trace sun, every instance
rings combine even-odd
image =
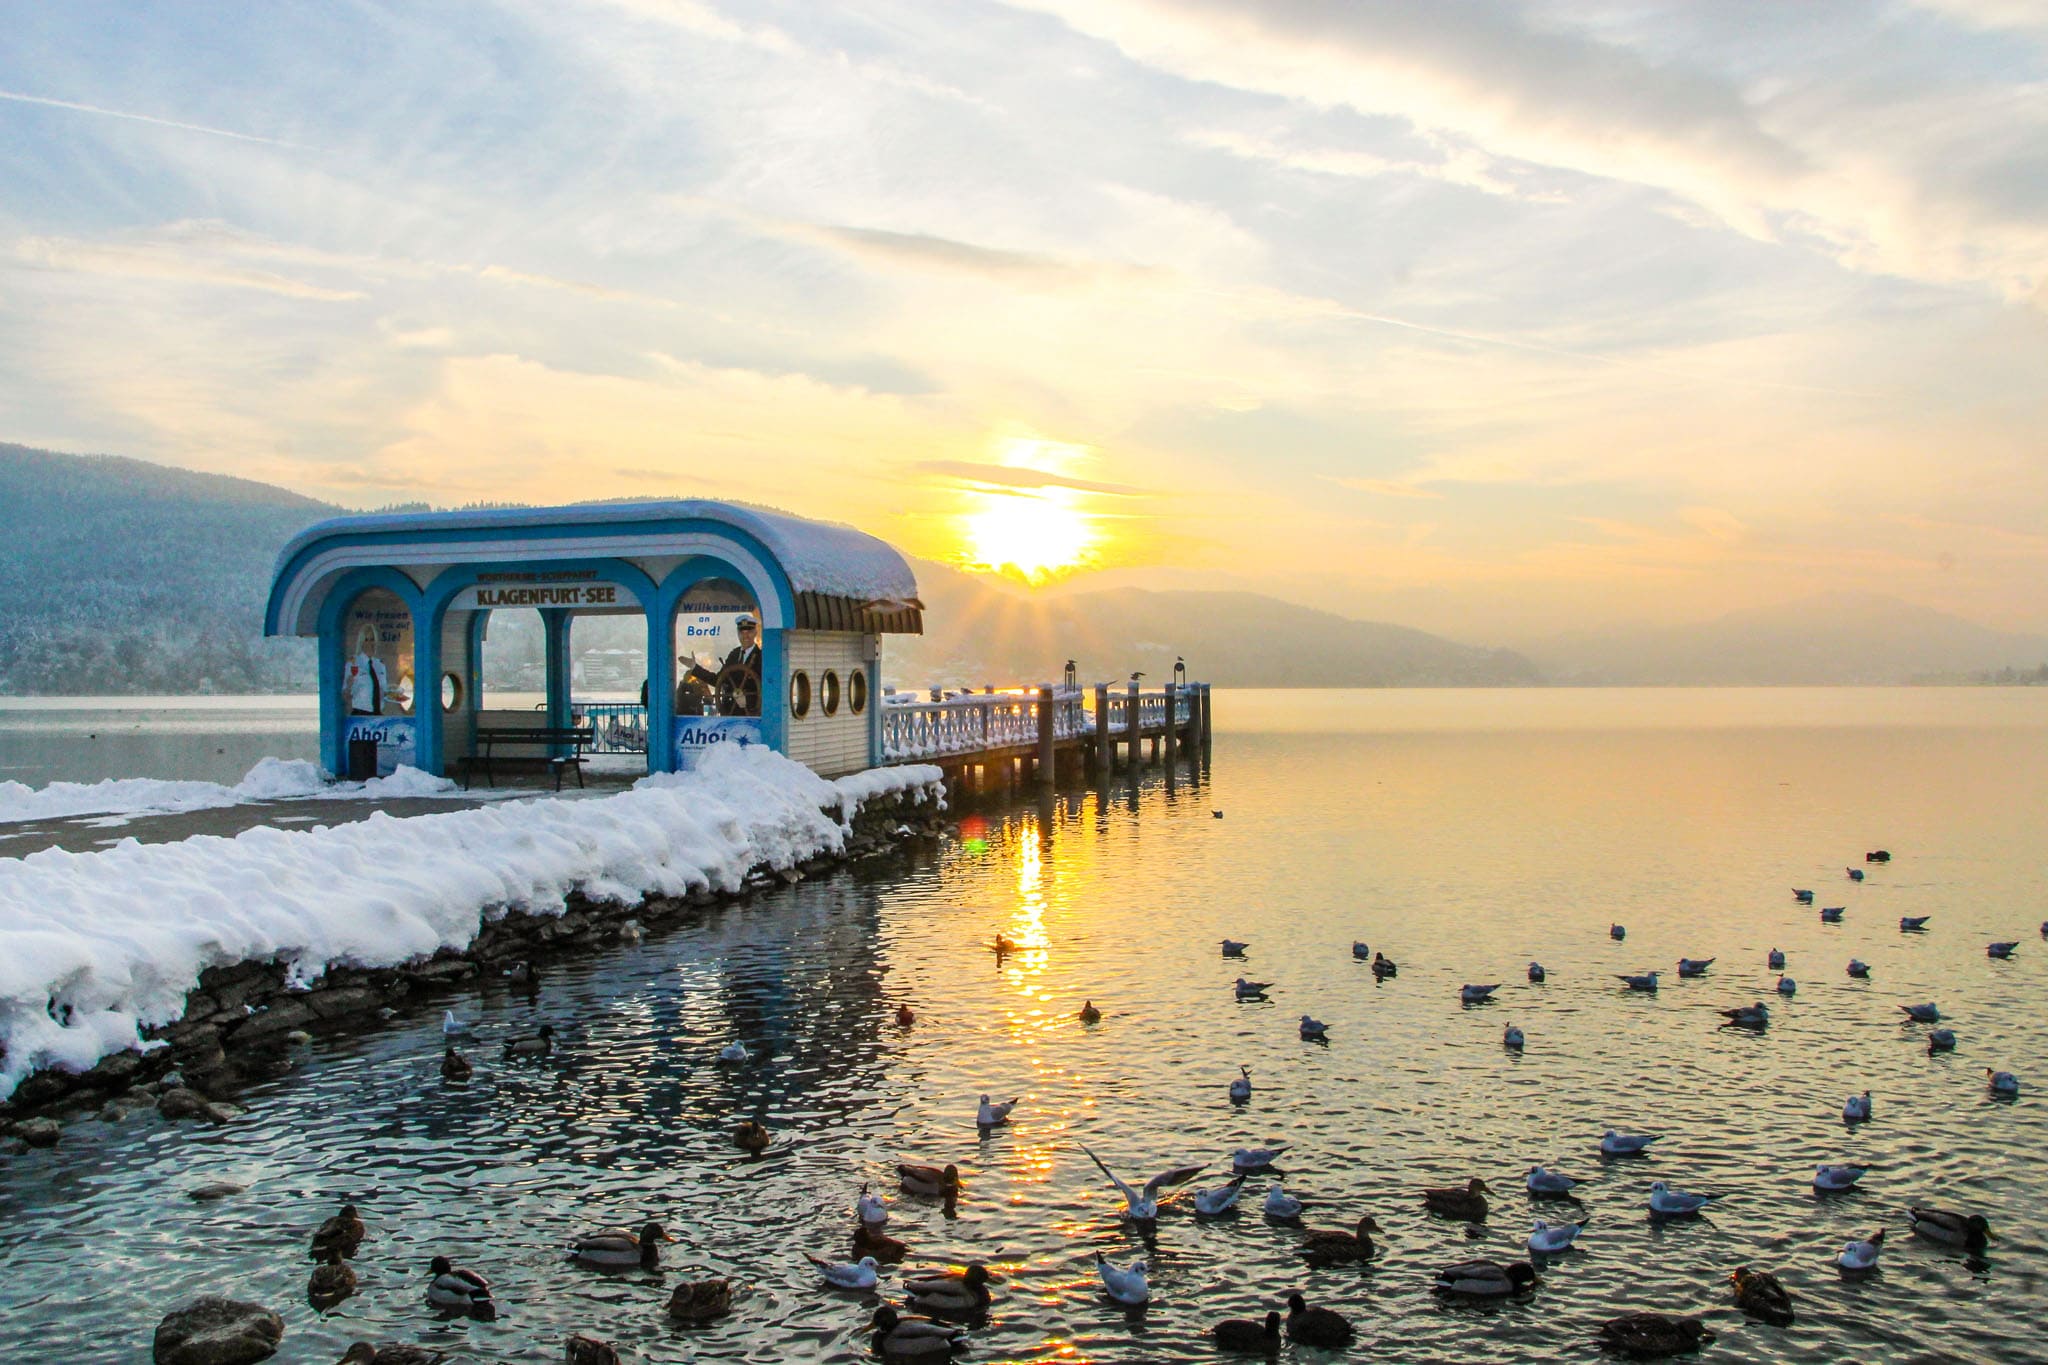
[[[1100,539],[1085,511],[1071,504],[1063,490],[1041,490],[1028,493],[977,493],[970,495],[978,505],[965,512],[961,520],[965,560],[971,568],[1011,575],[1039,585],[1086,565],[1092,558]]]

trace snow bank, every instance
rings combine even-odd
[[[231,839],[209,836],[147,846],[130,840],[102,852],[79,854],[53,849],[0,863],[0,1099],[33,1071],[50,1067],[82,1071],[113,1052],[142,1046],[142,1029],[175,1021],[205,967],[249,960],[286,961],[295,980],[314,982],[332,964],[394,966],[445,947],[467,947],[487,918],[507,912],[560,913],[571,890],[593,899],[635,902],[651,892],[679,896],[696,888],[736,891],[752,866],[783,868],[843,847],[861,803],[895,793],[937,802],[942,778],[936,767],[906,767],[866,772],[831,782],[763,746],[728,746],[709,752],[696,772],[652,777],[613,797],[577,801],[540,799],[410,818],[375,814],[365,821],[311,831],[258,827]]]
[[[446,795],[458,790],[453,782],[404,766],[390,776],[361,783],[327,783],[317,765],[306,760],[285,760],[272,757],[260,760],[237,785],[139,778],[109,780],[90,784],[57,782],[39,789],[16,782],[0,782],[0,824],[91,815],[156,814],[224,807],[248,802],[311,797],[342,799]]]

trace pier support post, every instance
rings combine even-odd
[[[1040,786],[1049,787],[1054,785],[1056,778],[1054,687],[1048,683],[1038,688],[1037,739],[1037,754],[1036,775]]]
[[[1087,751],[1088,772],[1093,776],[1113,765],[1113,751],[1105,748],[1110,742],[1108,689],[1106,684],[1097,684],[1094,689],[1094,729],[1092,742]]]
[[[1177,760],[1178,728],[1181,723],[1177,711],[1179,689],[1176,683],[1170,681],[1165,684],[1166,727],[1163,738],[1163,760],[1170,773]]]
[[[1209,758],[1211,747],[1212,721],[1212,689],[1210,684],[1204,682],[1200,687],[1199,732],[1199,741],[1201,754],[1204,761]]]
[[[1134,676],[1128,684],[1126,713],[1127,767],[1134,771],[1142,765],[1142,734],[1140,692],[1138,680]]]

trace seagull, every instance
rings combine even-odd
[[[1767,1027],[1769,1020],[1769,1009],[1763,1002],[1759,1001],[1749,1005],[1719,1011],[1728,1021],[1727,1026],[1758,1028]]]
[[[1224,812],[1219,809],[1212,809],[1211,814],[1213,819],[1220,819],[1224,818]]]
[[[1269,1148],[1253,1148],[1239,1149],[1232,1154],[1233,1169],[1240,1172],[1256,1172],[1271,1168],[1276,1159],[1287,1150],[1286,1144]]]
[[[1786,956],[1782,950],[1773,947],[1767,957],[1767,965],[1769,969],[1782,971],[1786,961]]]
[[[1527,1250],[1537,1254],[1558,1254],[1567,1250],[1586,1225],[1586,1220],[1576,1223],[1564,1223],[1552,1224],[1542,1220],[1536,1220],[1533,1231],[1526,1241]]]
[[[1994,1071],[1987,1068],[1987,1074],[1990,1078],[1990,1089],[1994,1094],[2007,1097],[2016,1097],[2019,1092],[2019,1083],[2015,1074],[2007,1071]]]
[[[1797,982],[1788,976],[1781,975],[1777,983],[1776,989],[1781,995],[1789,997],[1795,994],[1797,989]]]
[[[1852,958],[1848,964],[1847,970],[1849,977],[1857,979],[1869,979],[1870,969],[1868,964],[1859,959]]]
[[[1252,1090],[1248,1067],[1241,1066],[1239,1077],[1229,1083],[1229,1099],[1235,1103],[1245,1103],[1251,1098]]]
[[[1572,1188],[1579,1182],[1560,1173],[1547,1170],[1539,1165],[1531,1168],[1525,1180],[1527,1191],[1533,1195],[1568,1195]]]
[[[1660,1180],[1652,1183],[1648,1201],[1651,1212],[1655,1215],[1670,1217],[1692,1216],[1701,1212],[1714,1197],[1698,1195],[1670,1189],[1666,1182]]]
[[[1937,1005],[1931,1002],[1926,1004],[1898,1006],[1913,1022],[1934,1023],[1939,1021],[1940,1015]]]
[[[1599,1145],[1603,1156],[1625,1156],[1641,1154],[1654,1142],[1660,1140],[1662,1135],[1632,1135],[1619,1133],[1611,1129],[1603,1135]]]
[[[1611,938],[1617,941],[1624,940],[1626,936],[1626,927],[1619,923],[1611,923],[1609,932]]]
[[[2017,941],[1991,942],[1987,948],[1987,955],[1991,958],[2003,960],[2011,958],[2018,945]]]
[[[1368,944],[1362,941],[1354,941],[1352,945],[1352,953],[1355,960],[1370,960],[1371,954]]]
[[[985,1129],[1007,1123],[1010,1115],[1019,1100],[1015,1097],[1008,1101],[999,1103],[991,1103],[989,1095],[984,1093],[980,1095],[977,1117],[977,1126]]]
[[[460,1019],[452,1009],[445,1011],[442,1026],[443,1036],[452,1037],[468,1035],[471,1031],[470,1025],[465,1021]]]
[[[1881,1227],[1867,1239],[1849,1241],[1837,1259],[1837,1263],[1843,1270],[1851,1272],[1865,1272],[1875,1268],[1885,1233],[1885,1229]]]
[[[724,1046],[717,1055],[719,1061],[727,1063],[744,1063],[750,1058],[746,1047],[742,1042],[735,1040]]]
[[[1262,983],[1249,981],[1241,976],[1235,983],[1235,995],[1238,1000],[1264,999],[1266,990],[1274,983],[1268,982]]]
[[[1931,916],[1902,916],[1899,922],[1899,926],[1902,932],[1915,932],[1923,930]]]
[[[1618,979],[1623,981],[1628,989],[1636,991],[1654,992],[1658,990],[1658,980],[1660,973],[1655,970],[1644,974],[1638,975],[1616,974]]]
[[[1814,897],[1814,892],[1809,889],[1794,888],[1792,892],[1796,902],[1802,904],[1812,904]]]
[[[1146,1280],[1147,1264],[1142,1258],[1133,1260],[1127,1268],[1120,1268],[1110,1263],[1101,1251],[1096,1251],[1098,1273],[1109,1297],[1119,1303],[1129,1306],[1141,1306],[1149,1300],[1149,1292]]]
[[[1528,967],[1528,980],[1533,983],[1541,983],[1545,981],[1547,973],[1540,963],[1531,960]]]
[[[1936,1028],[1928,1034],[1928,1050],[1931,1055],[1936,1052],[1951,1051],[1956,1047],[1956,1035],[1952,1029],[1944,1028]]]
[[[1678,962],[1678,973],[1681,978],[1703,977],[1716,958],[1696,959],[1680,958]]]
[[[1519,1028],[1511,1024],[1505,1028],[1503,1035],[1503,1044],[1506,1048],[1517,1051],[1521,1051],[1525,1044],[1524,1032]]]
[[[1240,1174],[1216,1189],[1198,1192],[1194,1197],[1193,1206],[1197,1215],[1205,1217],[1218,1217],[1232,1210],[1238,1201],[1245,1176]]]
[[[818,1270],[827,1283],[836,1288],[854,1290],[873,1289],[878,1282],[878,1263],[873,1256],[865,1256],[853,1263],[838,1263],[806,1251],[805,1256]]]
[[[1466,1004],[1487,1003],[1493,992],[1498,989],[1498,983],[1490,985],[1480,985],[1466,984],[1461,987],[1461,1001]]]
[[[1868,1121],[1872,1116],[1872,1105],[1871,1092],[1867,1090],[1860,1095],[1852,1095],[1847,1098],[1843,1107],[1842,1115],[1845,1122],[1857,1122]]]
[[[1846,907],[1841,905],[1836,907],[1823,907],[1820,911],[1820,918],[1823,923],[1842,923]]]
[[[857,1199],[857,1217],[864,1226],[871,1228],[880,1228],[887,1222],[888,1216],[885,1203],[879,1196],[872,1193],[868,1185],[864,1183]]]
[[[1245,950],[1250,946],[1248,941],[1237,941],[1226,938],[1221,941],[1222,955],[1228,957],[1244,957]]]
[[[1178,1166],[1155,1176],[1145,1184],[1141,1193],[1120,1179],[1086,1146],[1080,1147],[1124,1197],[1126,1204],[1125,1216],[1134,1222],[1150,1222],[1156,1220],[1160,1208],[1159,1190],[1179,1186],[1194,1178],[1204,1170],[1204,1166]]]
[[[1869,1168],[1843,1164],[1828,1164],[1817,1167],[1812,1184],[1816,1193],[1842,1192],[1852,1189]]]
[[[1308,1041],[1326,1040],[1327,1024],[1304,1013],[1300,1021],[1300,1034],[1303,1040]]]
[[[1302,1201],[1285,1193],[1281,1184],[1276,1182],[1269,1189],[1264,1199],[1263,1210],[1267,1217],[1282,1221],[1298,1219],[1304,1208]]]
[[[1851,880],[1857,882],[1861,882],[1865,880],[1865,873],[1863,869],[1853,867],[1849,867],[1845,869],[1847,877]]]

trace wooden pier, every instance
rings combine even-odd
[[[1206,762],[1211,746],[1211,688],[1207,683],[1176,681],[1146,692],[1135,679],[1123,686],[1061,683],[912,700],[899,693],[885,697],[881,717],[884,764],[926,763],[941,766],[951,789],[982,790],[1033,782],[1046,786],[1077,776],[1097,776],[1151,762],[1173,765],[1185,758]]]

